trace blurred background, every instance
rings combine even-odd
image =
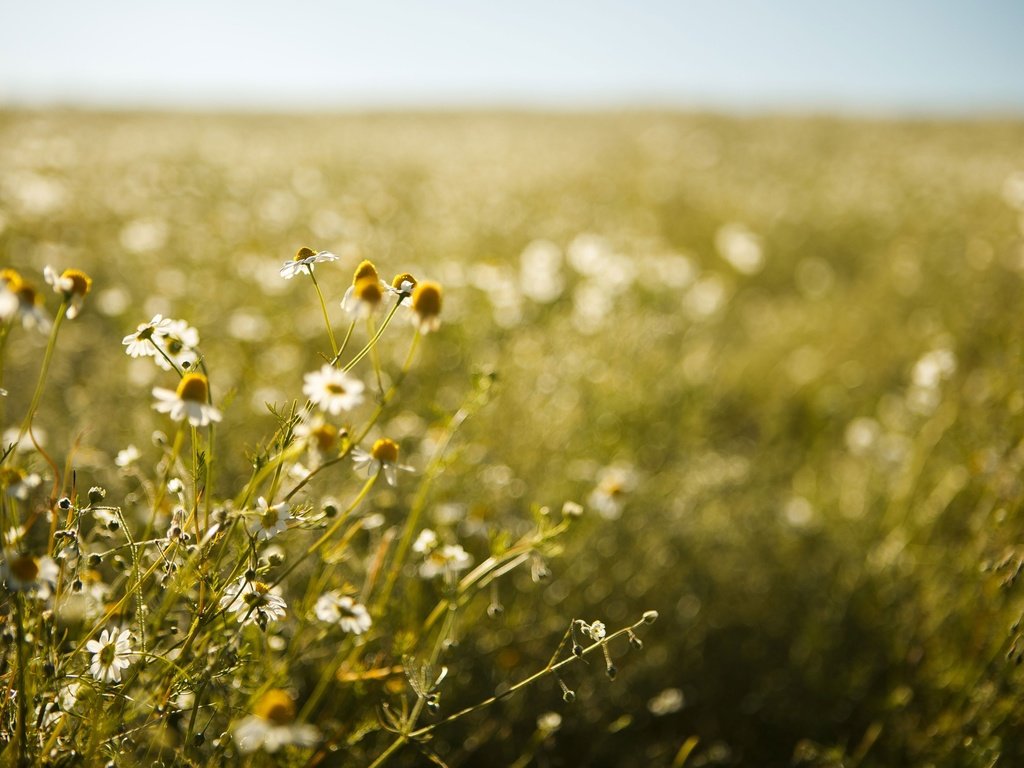
[[[294,398],[326,341],[313,294],[276,271],[302,245],[333,250],[341,259],[317,272],[340,328],[339,299],[361,257],[374,260],[385,277],[402,270],[441,281],[447,290],[443,330],[430,337],[385,429],[421,471],[433,451],[432,429],[467,398],[473,370],[497,370],[499,394],[465,426],[427,517],[482,559],[495,532],[524,530],[532,504],[583,503],[587,510],[541,584],[524,572],[503,585],[504,617],[488,619],[481,603],[466,618],[444,708],[468,705],[545,664],[572,616],[619,625],[657,608],[642,652],[613,647],[620,676],[610,683],[597,666],[573,671],[574,705],[549,683],[441,731],[431,746],[450,765],[1016,766],[1024,759],[1016,626],[1023,606],[1014,579],[1024,557],[1020,475],[1024,462],[1021,295],[1024,251],[1024,5],[1013,2],[681,2],[207,3],[4,3],[0,15],[0,260],[30,276],[48,265],[82,267],[96,279],[86,313],[64,328],[39,424],[59,462],[73,455],[82,486],[101,482],[130,504],[134,490],[111,466],[117,451],[167,426],[150,408],[150,387],[171,385],[154,366],[133,364],[119,341],[156,312],[187,319],[200,330],[216,399],[225,406],[223,495],[246,470],[249,451],[275,426],[264,404]],[[18,332],[8,344],[4,376],[8,427],[29,397],[45,336]],[[390,524],[399,524],[415,485],[372,501]],[[406,328],[381,353],[395,371],[406,351]]]

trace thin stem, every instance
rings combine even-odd
[[[339,356],[339,349],[337,345],[331,324],[325,301],[321,290],[313,272],[312,264],[308,268],[308,273],[312,281],[319,299],[324,319],[332,350],[332,354],[335,359]]]
[[[17,442],[21,440],[27,432],[40,402],[45,386],[45,382],[55,349],[57,337],[67,310],[67,302],[63,301],[59,308],[50,333],[35,391],[24,421],[20,429]]]

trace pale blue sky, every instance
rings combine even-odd
[[[676,0],[432,0],[242,2],[235,0],[0,0],[0,103],[282,109],[465,106],[562,107],[646,106],[952,113],[999,112],[1024,114],[1024,0]]]

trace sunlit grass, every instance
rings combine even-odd
[[[309,725],[290,754],[300,764],[317,753],[344,764],[417,763],[434,754],[450,765],[559,759],[577,764],[980,765],[1021,759],[1016,633],[1022,419],[1020,294],[1024,256],[1024,127],[1015,123],[924,123],[665,115],[249,117],[111,115],[12,112],[0,118],[0,246],[3,263],[37,286],[52,320],[62,297],[42,281],[43,266],[81,269],[93,279],[80,317],[61,322],[45,377],[38,377],[51,336],[12,320],[3,347],[4,427],[18,437],[43,379],[32,426],[42,448],[10,453],[4,529],[38,515],[23,548],[38,557],[68,549],[55,532],[80,519],[82,592],[98,596],[75,615],[6,592],[6,687],[38,695],[24,705],[13,695],[3,712],[5,737],[40,760],[53,750],[124,760],[235,760],[245,717]],[[194,327],[218,423],[190,428],[153,409],[153,387],[177,391],[181,370],[126,356],[120,340],[159,313]],[[371,318],[339,306],[362,259],[373,261],[385,282],[402,272],[443,286],[442,325],[423,337],[390,294]],[[643,634],[644,653],[629,653],[625,633],[606,645],[618,673],[609,683],[600,654],[553,674],[553,653],[574,618],[629,628],[650,608],[663,618]],[[249,567],[289,604],[285,630],[235,622],[231,609],[197,629]],[[320,382],[303,377],[334,360],[360,381],[362,401],[298,428]],[[135,634],[123,682],[90,676],[85,640],[122,627]],[[358,475],[351,456],[385,437],[397,445],[397,486]],[[182,554],[218,523],[231,531],[183,557],[155,604],[177,505]],[[81,677],[116,710],[93,724],[58,696]],[[338,256],[288,280],[278,272],[305,244]],[[315,610],[360,624],[359,604],[373,623],[364,634],[325,629]],[[261,540],[258,522],[287,502],[286,532]],[[435,572],[415,546],[422,528],[438,531]],[[533,686],[480,709],[475,706],[540,672]],[[50,523],[44,514],[66,495],[73,504]],[[178,657],[182,644],[210,656]],[[136,460],[114,462],[132,444]]]

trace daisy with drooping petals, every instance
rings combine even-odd
[[[361,317],[367,317],[373,314],[381,304],[384,296],[389,290],[389,286],[381,280],[375,267],[369,260],[365,260],[359,264],[354,274],[352,285],[347,289],[341,303],[343,310]]]
[[[442,307],[442,292],[440,284],[430,281],[424,281],[416,284],[411,297],[413,314],[412,321],[415,327],[423,334],[438,330],[440,326],[440,315]]]
[[[296,255],[292,260],[285,263],[279,270],[280,275],[287,280],[298,274],[312,274],[314,264],[324,262],[336,261],[338,257],[329,251],[323,251],[315,252],[307,246],[299,249]]]
[[[324,364],[319,371],[307,373],[304,378],[303,394],[314,404],[333,415],[337,415],[344,410],[350,410],[362,403],[364,386],[363,382],[328,364]]]
[[[47,266],[44,269],[44,277],[47,283],[51,285],[54,291],[62,295],[68,306],[66,313],[68,319],[73,319],[80,313],[85,297],[91,289],[92,280],[86,273],[76,269],[66,269],[59,275],[51,267]]]
[[[119,633],[105,628],[97,640],[89,640],[86,644],[86,650],[93,655],[89,670],[90,675],[101,682],[120,683],[123,670],[130,666],[133,653],[131,642],[131,636],[129,630],[123,630]]]
[[[296,711],[295,702],[289,693],[280,689],[272,689],[265,692],[254,707],[253,714],[240,721],[233,729],[234,740],[240,752],[247,754],[263,749],[270,753],[274,753],[283,746],[292,745],[301,747],[314,745],[319,738],[319,733],[313,725],[295,723]]]
[[[417,283],[416,279],[410,273],[400,273],[394,277],[392,283],[388,288],[388,292],[399,297],[401,306],[412,306],[412,301],[411,297]]]
[[[364,471],[368,477],[373,477],[382,470],[389,485],[393,486],[397,484],[397,470],[413,471],[413,467],[397,464],[399,447],[396,442],[387,438],[381,438],[374,443],[369,454],[358,447],[352,450],[353,463],[357,471]]]
[[[126,346],[125,353],[134,358],[149,356],[154,356],[158,354],[157,348],[158,340],[170,330],[172,320],[157,313],[148,323],[139,324],[135,333],[127,335],[122,339],[122,344]]]
[[[288,503],[283,502],[270,506],[264,497],[258,497],[256,510],[246,513],[248,518],[247,527],[250,533],[260,540],[265,541],[286,530],[288,521],[293,519]]]
[[[51,321],[44,309],[42,296],[38,292],[31,284],[22,281],[14,292],[18,300],[17,316],[21,319],[22,325],[25,329],[37,329],[42,332],[48,332],[51,326]]]
[[[17,291],[23,282],[19,273],[13,269],[5,268],[0,271],[0,321],[6,321],[17,313],[19,306]]]
[[[350,596],[342,595],[337,591],[332,591],[322,595],[317,601],[314,610],[318,619],[326,623],[338,625],[342,631],[356,635],[360,635],[368,630],[372,624],[371,618],[365,606],[357,602]]]
[[[169,414],[173,421],[183,421],[186,417],[192,426],[205,426],[222,418],[221,412],[208,403],[209,388],[207,378],[200,373],[189,373],[184,375],[175,391],[157,387],[152,390],[157,402],[153,407],[160,412]]]

